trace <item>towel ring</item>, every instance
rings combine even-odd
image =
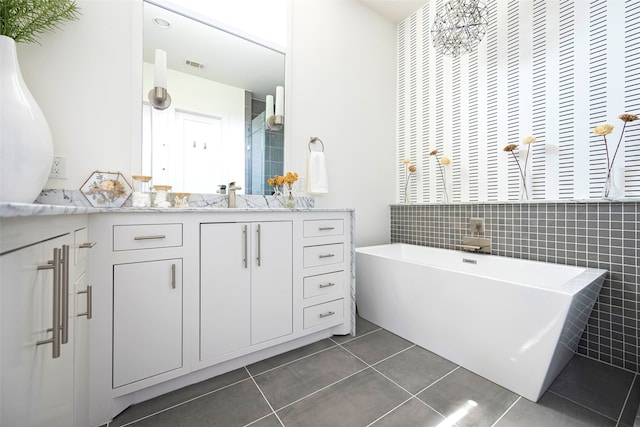
[[[321,146],[322,144],[322,148],[321,152],[324,152],[325,147],[322,141],[319,137],[311,137],[308,146],[308,148],[310,152],[312,151],[311,148],[311,144],[313,143],[320,142]]]

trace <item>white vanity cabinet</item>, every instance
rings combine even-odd
[[[88,395],[89,385],[88,371],[75,371],[75,361],[87,362],[88,337],[77,337],[76,332],[79,324],[75,304],[75,283],[85,272],[74,263],[74,255],[78,247],[74,242],[75,232],[86,228],[87,217],[75,216],[31,217],[3,218],[0,223],[1,240],[0,245],[1,361],[0,426],[87,426],[87,413],[79,404],[75,396]]]
[[[164,212],[115,212],[90,215],[89,240],[100,242],[91,252],[90,267],[94,304],[91,325],[91,367],[92,373],[90,425],[104,424],[128,406],[333,335],[351,333],[352,250],[351,225],[352,211],[296,211],[285,209],[193,210]]]
[[[204,223],[200,226],[200,361],[220,359],[222,355],[292,333],[292,283],[292,221],[273,221],[269,222],[228,223]]]

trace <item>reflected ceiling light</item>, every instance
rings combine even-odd
[[[169,20],[159,17],[157,17],[153,19],[154,24],[161,28],[166,29],[170,28],[171,24]]]
[[[274,99],[272,95],[267,95],[266,98],[265,116],[267,127],[271,130],[277,131],[283,128],[284,118],[283,112],[284,108],[284,89],[281,85],[276,87],[275,110],[274,112]]]
[[[465,52],[470,52],[479,44],[486,32],[487,22],[487,11],[485,5],[478,0],[449,0],[436,14],[431,31],[433,45],[438,53],[453,56],[454,58]]]
[[[155,52],[154,81],[154,87],[148,94],[148,99],[153,108],[163,110],[169,107],[171,103],[171,98],[167,91],[167,55],[165,51],[160,49],[156,49]]]

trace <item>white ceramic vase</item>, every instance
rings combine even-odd
[[[5,36],[0,36],[0,202],[14,202],[31,203],[37,198],[49,177],[53,159],[53,145],[51,133],[44,115],[24,82],[18,63],[15,40]]]

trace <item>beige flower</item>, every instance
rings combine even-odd
[[[445,165],[450,165],[451,163],[451,159],[448,157],[442,157],[440,160],[440,164]]]
[[[410,164],[410,162],[411,162],[409,158],[404,158],[402,161],[403,164]]]
[[[601,124],[594,129],[594,134],[599,135],[607,135],[612,133],[614,127],[612,125],[608,124]]]
[[[432,150],[429,154],[430,156],[434,156],[434,155],[438,154],[438,150],[436,149]]]
[[[410,173],[412,173],[416,172],[417,168],[415,167],[417,166],[411,165],[408,169]]]
[[[630,114],[627,113],[623,114],[622,114],[618,117],[624,122],[630,122],[634,121],[638,119],[638,116],[634,114]]]
[[[517,144],[507,144],[509,145],[505,146],[503,150],[506,152],[512,152],[516,147],[517,149]]]
[[[522,142],[524,143],[522,144],[530,144],[536,141],[536,137],[534,136],[527,136],[529,137],[525,137]]]

